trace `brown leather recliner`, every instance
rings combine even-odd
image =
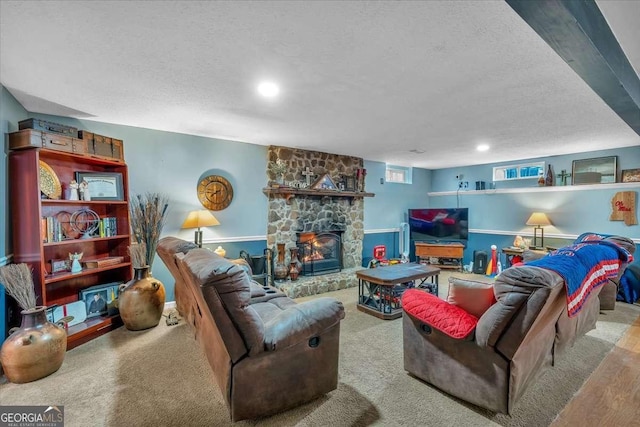
[[[517,401],[546,368],[552,365],[560,353],[574,342],[576,338],[594,328],[599,313],[598,288],[594,290],[578,315],[571,318],[567,316],[566,291],[563,278],[555,272],[538,267],[524,266],[505,269],[495,280],[494,293],[497,301],[479,319],[472,333],[463,338],[454,338],[421,319],[404,312],[403,323],[404,368],[408,372],[450,394],[479,406],[501,413],[510,413]]]
[[[335,299],[325,297],[299,304],[285,296],[266,296],[251,299],[251,281],[247,273],[239,266],[206,249],[192,248],[185,254],[179,250],[175,255],[177,271],[184,286],[182,308],[193,311],[185,316],[192,322],[196,332],[196,339],[202,346],[229,409],[231,419],[235,421],[266,416],[294,407],[335,389],[337,384],[340,321],[344,316],[344,307]]]

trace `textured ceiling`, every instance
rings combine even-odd
[[[267,145],[273,144],[358,156],[371,160],[428,168],[439,168],[640,145],[640,139],[504,1],[426,2],[248,2],[83,2],[0,2],[0,7],[0,81],[29,111]],[[609,2],[601,9],[637,72],[640,61],[638,41],[639,2]],[[282,95],[276,100],[264,100],[255,94],[256,83],[265,78],[280,82]],[[488,143],[492,150],[481,154],[475,151],[477,143]]]

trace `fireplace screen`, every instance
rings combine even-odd
[[[341,231],[336,231],[332,232],[321,232],[317,233],[313,232],[298,233],[297,237],[298,239],[297,245],[299,249],[299,258],[302,263],[302,270],[300,274],[310,276],[339,272],[342,268],[342,256]]]

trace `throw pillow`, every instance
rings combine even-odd
[[[454,277],[449,277],[449,288],[447,301],[452,304],[458,306],[474,316],[479,318],[496,302],[493,285],[494,284],[462,279]]]
[[[455,339],[472,339],[478,319],[462,309],[446,302],[440,299],[436,296],[420,290],[412,289],[407,289],[402,296],[402,307],[404,311],[412,317],[434,328]]]

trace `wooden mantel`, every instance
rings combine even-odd
[[[288,203],[291,198],[297,196],[333,197],[349,198],[351,201],[353,198],[374,197],[375,193],[345,191],[301,188],[285,187],[267,187],[263,189],[263,193],[268,196],[281,196],[285,198]]]

